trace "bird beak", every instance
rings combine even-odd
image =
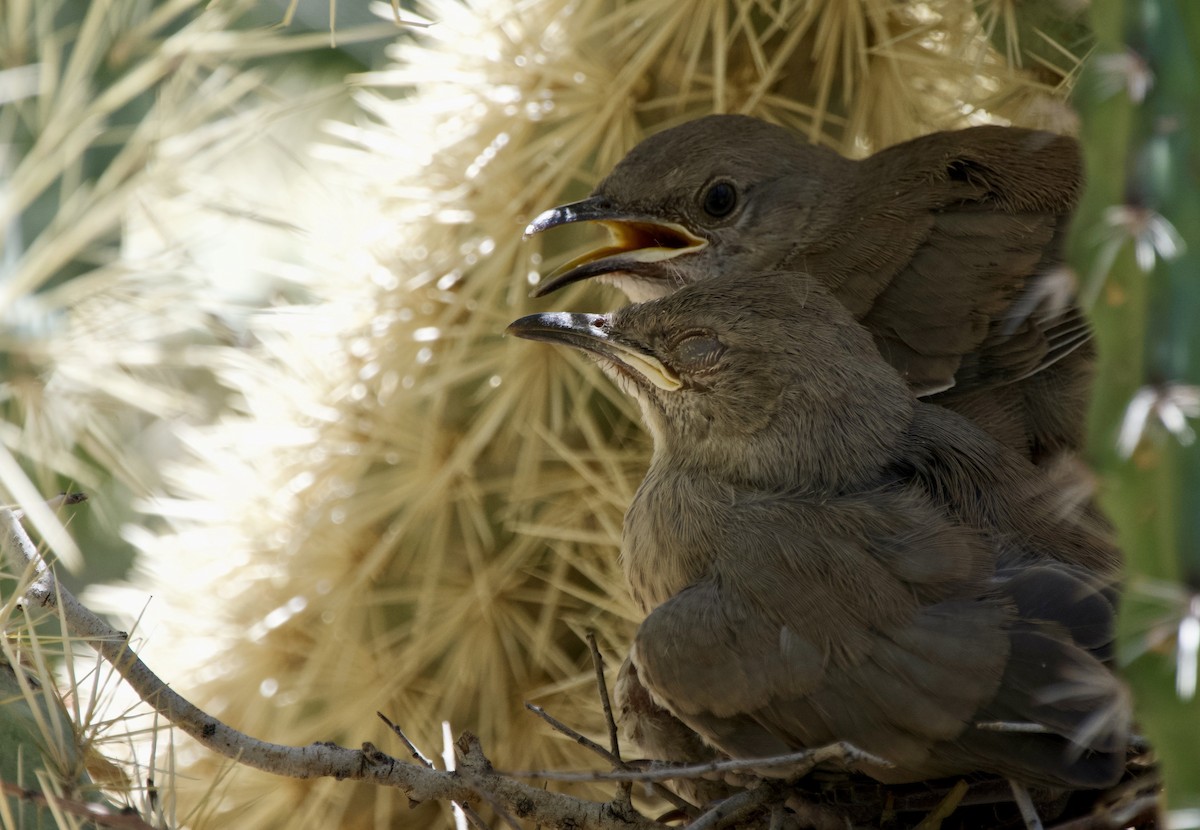
[[[646,383],[667,391],[679,389],[682,385],[681,380],[643,345],[624,338],[612,328],[610,315],[552,312],[525,316],[508,325],[507,333],[527,339],[574,347],[598,359],[606,368],[610,367],[640,383]]]
[[[538,216],[524,229],[525,238],[553,227],[578,222],[595,222],[605,227],[610,233],[610,245],[598,247],[568,262],[547,276],[532,292],[532,296],[540,297],[573,283],[591,277],[621,272],[652,278],[666,278],[667,274],[658,265],[677,256],[703,249],[709,243],[678,224],[620,210],[603,197],[594,196],[581,201],[549,209]]]

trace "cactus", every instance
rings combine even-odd
[[[144,800],[147,793],[134,783],[140,776],[111,762],[106,756],[114,739],[119,743],[129,740],[127,730],[98,716],[97,704],[111,692],[111,674],[102,670],[94,685],[57,682],[55,667],[65,663],[74,645],[55,615],[7,601],[0,603],[0,705],[0,817],[1,830],[42,830],[84,826],[84,818],[90,814],[111,815],[130,803]],[[0,567],[0,598],[18,597],[36,574],[28,570],[16,579]],[[60,686],[70,690],[63,695]]]
[[[1200,144],[1200,101],[1195,83],[1200,74],[1200,13],[1195,4],[1176,0],[1098,0],[1091,9],[1097,43],[1076,94],[1090,179],[1088,193],[1076,223],[1072,253],[1092,308],[1100,349],[1099,377],[1092,415],[1090,453],[1102,481],[1101,499],[1116,523],[1128,558],[1128,588],[1122,615],[1122,649],[1141,721],[1161,756],[1169,808],[1200,807],[1200,703],[1196,695],[1196,651],[1200,634],[1200,451],[1188,421],[1200,414]]]
[[[520,708],[530,697],[582,731],[602,730],[582,630],[595,626],[610,658],[627,648],[635,616],[615,559],[621,516],[643,471],[648,448],[631,408],[594,369],[566,371],[559,355],[532,352],[499,337],[507,321],[536,307],[527,297],[530,275],[570,256],[570,235],[521,243],[520,230],[536,212],[587,191],[639,138],[670,123],[714,111],[745,111],[784,123],[819,141],[860,153],[939,128],[964,126],[993,112],[1026,125],[1042,126],[1057,99],[991,51],[970,5],[959,0],[784,3],[546,0],[517,4],[428,0],[419,11],[438,25],[398,43],[391,68],[368,76],[358,123],[335,128],[350,147],[322,148],[326,176],[357,196],[363,219],[325,250],[315,221],[303,240],[309,261],[343,264],[317,280],[317,301],[274,322],[268,353],[249,372],[240,354],[226,378],[247,400],[244,414],[192,438],[198,448],[172,494],[192,505],[143,546],[148,561],[172,564],[139,582],[172,610],[177,637],[217,644],[224,671],[203,676],[187,653],[162,670],[202,701],[237,701],[247,687],[279,689],[279,696],[227,713],[249,731],[283,741],[376,738],[384,748],[394,744],[373,719],[380,708],[429,753],[440,743],[440,720],[478,732],[499,768],[577,767],[595,762],[552,736]],[[383,827],[397,820],[389,795],[324,781],[299,784],[238,772],[215,820],[250,828],[289,826]],[[555,300],[575,307],[611,308],[617,298],[587,285]],[[197,580],[215,571],[228,576],[223,606],[195,591]],[[188,762],[188,775],[205,782],[215,774],[211,759]],[[264,602],[280,622],[259,631]],[[257,484],[246,493],[223,484],[248,478]],[[232,543],[217,549],[208,542],[214,532]]]
[[[632,620],[615,559],[620,517],[641,472],[647,445],[631,421],[635,414],[594,372],[579,376],[498,337],[505,323],[525,309],[529,274],[570,252],[520,243],[519,232],[537,211],[585,190],[646,131],[710,110],[744,110],[791,126],[848,152],[865,152],[931,129],[961,126],[993,115],[1029,126],[1056,126],[1063,117],[1057,90],[1077,63],[1069,48],[1025,53],[1053,73],[1035,78],[1004,63],[970,4],[962,0],[832,0],[812,3],[532,0],[530,3],[425,1],[421,12],[438,24],[424,34],[402,36],[391,69],[367,77],[360,113],[334,128],[345,144],[308,155],[315,141],[276,134],[259,157],[246,151],[248,176],[286,145],[300,164],[291,173],[317,171],[316,207],[297,198],[277,225],[306,232],[284,237],[290,254],[308,265],[290,290],[287,314],[246,314],[247,325],[224,340],[214,337],[208,362],[237,405],[184,435],[194,456],[182,459],[153,532],[139,535],[138,593],[108,596],[131,614],[141,608],[145,592],[163,619],[152,661],[179,688],[259,737],[299,744],[310,740],[378,740],[387,749],[396,748],[373,714],[382,708],[432,754],[441,719],[481,732],[497,761],[510,766],[583,765],[591,760],[551,736],[520,709],[526,696],[583,729],[600,729],[582,629],[596,625],[611,656],[627,644]],[[285,782],[239,771],[193,820],[193,826],[342,826],[350,829],[439,820],[410,815],[400,796],[336,782]],[[209,309],[213,283],[200,278],[173,293],[131,256],[99,297],[117,309],[128,298],[174,309]],[[186,142],[148,149],[172,186],[149,195],[156,221],[173,221],[193,181],[212,181],[214,154],[192,155]],[[180,811],[207,796],[222,772],[212,758],[181,749],[177,761],[204,796],[180,796]],[[613,297],[584,287],[568,299],[602,305]],[[264,133],[261,120],[245,119],[247,147]],[[1005,38],[1046,30],[1043,24],[1005,29]],[[172,332],[159,332],[156,345],[172,344]]]
[[[161,145],[186,139],[191,153],[205,152],[238,123],[231,116],[254,95],[260,78],[239,69],[245,57],[277,51],[285,39],[276,32],[230,30],[251,0],[207,5],[203,0],[164,3],[124,0],[84,3],[65,0],[0,2],[0,504],[20,507],[27,522],[75,584],[125,573],[134,552],[116,530],[136,513],[132,501],[161,485],[163,424],[216,409],[222,393],[187,351],[222,340],[218,302],[200,302],[202,278],[170,241],[147,233],[158,245],[154,251],[131,231],[131,218],[160,177],[155,165]],[[137,764],[161,757],[146,751],[118,771],[101,757],[116,741],[123,752],[133,731],[148,734],[121,704],[114,704],[103,668],[78,689],[72,681],[96,671],[94,654],[72,675],[75,645],[51,618],[20,607],[21,586],[31,577],[0,561],[0,782],[9,787],[0,803],[0,828],[84,825],[69,807],[46,807],[38,793],[54,793],[70,802],[92,802],[99,781],[125,801],[150,809]],[[79,487],[95,496],[68,531],[45,497]],[[158,774],[159,797],[169,799],[169,775]]]

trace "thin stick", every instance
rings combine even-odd
[[[612,764],[619,771],[636,774],[637,769],[573,729],[547,713],[542,707],[526,702],[526,708],[542,719],[554,729],[594,752]],[[674,807],[690,816],[696,815],[697,807],[656,781],[646,780],[657,795],[670,803]],[[580,780],[598,781],[611,780],[624,780],[615,778],[585,778]],[[539,774],[532,774],[527,777],[539,777]],[[547,777],[547,780],[566,780]],[[636,781],[641,779],[627,779],[631,781]]]
[[[974,724],[975,728],[988,731],[1040,734],[1045,734],[1053,731],[1041,724],[1024,722],[990,721],[992,722],[978,722]]]
[[[592,656],[600,698],[608,729],[612,755],[617,758],[621,758],[617,725],[614,718],[604,672],[604,660],[598,646],[594,631],[587,631],[586,638]]]
[[[874,765],[890,767],[891,763],[842,742],[826,746],[777,756],[754,759],[729,759],[690,765],[679,765],[652,763],[646,770],[572,773],[548,771],[516,771],[505,774],[519,778],[543,778],[550,780],[569,782],[580,781],[657,781],[700,777],[711,773],[752,771],[764,768],[776,768],[795,764],[801,767],[790,777],[800,777],[816,766],[829,760],[864,761]]]
[[[77,505],[86,502],[88,498],[87,494],[82,492],[62,492],[57,495],[39,502],[39,505],[43,505],[55,511],[61,507]],[[15,505],[0,505],[0,509],[10,510],[18,520],[25,519],[27,510]]]
[[[608,760],[615,765],[619,765],[623,763],[620,758],[607,750],[600,745],[560,721],[545,711],[542,707],[526,702],[525,707],[546,722],[557,731]]]
[[[604,672],[604,660],[599,648],[594,631],[589,630],[586,635],[593,662],[598,691],[609,734],[611,754],[618,759],[618,768],[624,768],[624,764],[620,762],[621,756],[617,726],[614,718]],[[614,801],[619,810],[632,810],[632,782],[618,782],[616,795]]]
[[[779,794],[766,785],[755,788],[741,791],[721,801],[688,826],[688,830],[714,830],[731,825],[764,807]]]
[[[382,713],[377,711],[377,715],[393,732],[405,745],[409,750],[412,757],[420,762],[428,769],[435,769],[432,761],[425,756],[406,735],[399,726],[395,724]]]
[[[430,770],[435,769],[432,761],[423,754],[407,736],[399,726],[395,724],[382,713],[377,711],[377,715],[409,749],[413,758],[417,760]],[[463,812],[472,825],[481,830],[492,830],[489,826],[469,804],[454,802]],[[479,790],[480,795],[484,797],[495,807],[494,800],[488,795]],[[508,818],[510,823],[513,823],[510,816],[497,809],[498,814],[503,813],[502,817]],[[514,824],[517,830],[522,829]]]

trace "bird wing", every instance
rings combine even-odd
[[[1017,779],[1082,788],[1103,788],[1116,783],[1124,769],[1131,724],[1130,700],[1123,684],[1101,661],[1111,659],[1115,630],[1115,608],[1108,590],[1111,584],[1082,569],[1059,562],[1011,564],[997,571],[995,581],[1018,605],[1017,616],[1008,630],[1009,657],[996,695],[975,714],[975,726],[952,745],[941,750],[943,757],[966,767],[987,768]]]
[[[736,553],[743,565],[733,570],[721,566],[652,611],[639,630],[631,656],[643,683],[657,701],[714,745],[735,757],[763,757],[844,741],[894,764],[890,770],[863,768],[882,780],[910,780],[982,770],[1053,785],[1100,786],[1120,773],[1128,727],[1122,687],[1099,659],[1111,645],[1114,610],[1096,579],[1071,564],[1050,560],[1032,563],[1013,556],[1006,567],[980,575],[996,558],[990,542],[962,527],[913,509],[901,514],[900,523],[868,530],[870,509],[842,514],[842,534],[830,527],[772,529],[760,519],[745,530],[746,545]],[[988,723],[1032,725],[1038,732],[994,731]]]
[[[888,530],[888,539],[855,544],[853,526],[874,520],[874,510],[866,504],[844,515],[842,532],[824,526],[805,533],[792,526],[782,533],[753,518],[747,523],[741,568],[711,574],[653,610],[640,627],[631,657],[643,682],[660,703],[718,747],[735,756],[756,758],[844,740],[909,769],[923,769],[931,744],[959,737],[976,711],[993,696],[1005,666],[1008,645],[1003,626],[1011,610],[997,598],[959,597],[962,582],[977,583],[986,571],[988,554],[974,534],[918,511]]]
[[[1122,553],[1115,543],[1112,525],[1090,504],[1079,504],[1078,489],[1088,490],[1087,473],[1068,466],[1038,475],[1027,460],[1012,453],[998,453],[993,441],[962,417],[939,406],[917,404],[905,440],[906,447],[889,475],[923,489],[927,496],[965,525],[994,528],[1001,538],[1019,540],[1019,544],[1003,545],[998,552],[998,567],[1004,567],[1007,561],[1058,561],[1086,573],[1094,574],[1110,586],[1109,595],[1115,595],[1115,587],[1124,569]]]
[[[831,280],[837,297],[873,332],[881,352],[909,381],[918,394],[931,394],[975,379],[958,374],[964,357],[982,349],[992,357],[994,377],[1016,380],[1061,356],[1063,344],[1055,339],[1055,319],[1036,318],[1025,308],[1039,278],[1059,261],[1063,234],[1081,189],[1082,177],[1078,145],[1070,138],[1015,128],[980,127],[929,135],[884,150],[860,163],[857,194],[846,201],[839,234],[831,235],[826,244],[794,252],[788,262]],[[1037,331],[1015,332],[1014,315],[1023,316]]]

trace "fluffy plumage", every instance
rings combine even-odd
[[[875,348],[870,334],[812,277],[786,272],[728,275],[690,285],[669,296],[604,315],[537,314],[512,324],[514,334],[582,348],[639,401],[656,446],[651,466],[626,516],[622,560],[636,599],[647,612],[629,658],[652,698],[711,744],[733,757],[758,757],[845,740],[891,763],[857,767],[882,781],[908,781],[981,770],[1033,784],[1084,789],[1112,784],[1123,770],[1129,726],[1125,691],[1109,669],[1119,553],[1093,525],[1064,519],[1055,508],[1053,483],[1039,469],[954,412],[921,401]],[[994,722],[1017,723],[1039,731],[994,731]]]

